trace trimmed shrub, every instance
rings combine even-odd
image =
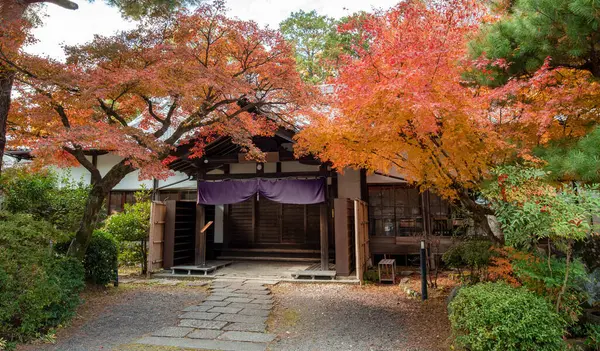
[[[57,255],[52,247],[52,243],[62,239],[63,234],[55,229],[50,223],[33,219],[31,215],[18,214],[14,215],[0,214],[0,338],[12,342],[16,341],[21,342],[29,340],[47,332],[72,317],[80,301],[79,294],[84,286],[84,273],[82,265],[78,261]]]
[[[74,232],[78,229],[88,195],[89,187],[81,183],[74,182],[67,179],[59,179],[56,174],[49,171],[34,173],[25,168],[16,168],[5,171],[0,180],[0,189],[3,193],[3,207],[12,213],[24,213],[31,214],[34,218],[45,220],[55,225],[58,229],[68,232]]]
[[[456,297],[449,305],[451,326],[456,337],[455,342],[459,347],[480,351],[495,350],[501,351],[534,350],[552,351],[564,349],[566,345],[562,338],[565,332],[564,322],[547,301],[522,287],[516,288],[502,282],[495,283],[483,283],[461,289]]]
[[[149,192],[145,191],[140,191],[135,193],[136,204],[126,204],[123,212],[113,214],[107,220],[105,224],[104,229],[113,235],[117,240],[119,244],[119,261],[121,265],[135,265],[141,267],[141,273],[145,274],[147,269],[146,265],[147,251],[146,244],[149,233],[150,225],[150,213],[151,205]]]
[[[469,283],[473,284],[485,280],[487,273],[487,268],[492,257],[492,251],[489,249],[493,246],[490,241],[478,239],[471,239],[460,242],[452,247],[443,254],[442,259],[445,264],[458,272],[462,280],[466,280],[463,276],[463,270],[469,271]]]
[[[97,285],[105,285],[114,280],[118,262],[118,252],[117,243],[113,236],[109,233],[104,231],[96,230],[93,234],[84,259],[85,275],[87,281]]]

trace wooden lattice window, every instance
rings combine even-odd
[[[410,236],[421,235],[423,232],[423,221],[421,197],[418,189],[404,185],[371,185],[369,188],[369,215],[370,231],[371,235],[380,236]]]

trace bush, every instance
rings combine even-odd
[[[136,204],[126,204],[123,212],[111,215],[107,220],[104,229],[112,234],[118,240],[120,249],[119,262],[123,265],[130,265],[132,264],[141,266],[142,274],[146,273],[146,262],[147,254],[146,241],[148,237],[150,225],[150,215],[151,203],[149,200],[149,193],[145,191],[140,191],[135,194]]]
[[[496,350],[508,351],[513,350],[563,350],[566,346],[562,338],[564,333],[564,323],[558,314],[553,311],[553,307],[547,301],[524,288],[515,288],[503,282],[496,283],[483,283],[461,289],[456,297],[450,304],[450,319],[453,331],[455,333],[457,346],[479,351]]]
[[[26,341],[45,333],[72,317],[79,302],[79,293],[84,287],[84,274],[82,265],[78,261],[57,255],[50,244],[62,239],[63,234],[55,229],[50,223],[33,219],[31,215],[17,214],[18,215],[0,214],[0,338],[9,342]]]
[[[473,239],[463,241],[452,247],[443,254],[442,259],[446,265],[457,270],[462,280],[463,278],[462,270],[466,268],[469,272],[469,279],[471,284],[486,280],[487,268],[492,257],[492,252],[490,249],[492,245],[488,240]]]
[[[89,188],[81,183],[72,182],[66,179],[60,179],[53,173],[48,171],[39,173],[30,172],[26,169],[8,169],[3,175],[0,184],[4,199],[3,204],[4,208],[12,213],[24,213],[31,214],[34,218],[45,220],[55,225],[58,229],[69,232],[74,232],[78,229],[88,195]]]
[[[105,285],[114,280],[117,267],[118,253],[117,243],[112,235],[104,231],[96,230],[93,234],[84,259],[85,275],[86,280],[97,285]]]

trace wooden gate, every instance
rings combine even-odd
[[[165,204],[161,202],[152,202],[151,206],[150,225],[149,237],[148,256],[147,255],[148,263],[148,267],[147,272],[148,276],[153,272],[163,268],[163,262],[164,240],[166,215],[167,209]]]
[[[368,217],[368,206],[366,202],[356,199],[354,202],[355,238],[356,260],[356,271],[357,277],[362,283],[364,279],[364,273],[371,264],[370,261],[371,259],[369,249]]]

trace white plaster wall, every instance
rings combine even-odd
[[[175,172],[175,175],[170,177],[165,180],[158,180],[158,187],[160,188],[178,181],[184,180],[188,178],[187,174],[180,172]],[[175,185],[164,188],[164,190],[181,189],[188,189],[190,188],[195,189],[197,185],[195,180],[187,180],[189,181],[184,181]]]
[[[265,163],[264,166],[264,172],[267,173],[276,173],[277,169],[277,164],[273,162],[269,162],[271,163]]]
[[[230,173],[233,174],[239,174],[256,173],[256,165],[255,161],[250,163],[236,163],[230,164]]]
[[[360,170],[356,170],[351,168],[345,168],[343,172],[338,173],[338,198],[361,199],[360,178]]]
[[[289,162],[282,162],[282,172],[312,172],[319,171],[320,166],[318,165],[311,165],[301,164],[300,162],[296,161],[291,161]]]
[[[134,171],[126,176],[122,181],[113,188],[113,190],[139,190],[143,186],[147,189],[153,189],[153,179],[139,180],[139,171]],[[84,183],[89,184],[91,181],[90,173],[85,168],[81,167],[61,168],[54,168],[60,177],[68,175],[70,179],[76,181],[83,180]],[[116,164],[123,159],[119,156],[111,154],[107,154],[98,156],[98,168],[102,176],[103,176]],[[159,187],[179,181],[188,178],[184,173],[179,172],[165,180],[159,180]],[[196,189],[196,181],[186,181],[167,188],[165,189]],[[92,157],[86,156],[91,163]]]
[[[215,205],[215,209],[214,238],[214,242],[217,243],[223,243],[224,234],[224,205]]]

